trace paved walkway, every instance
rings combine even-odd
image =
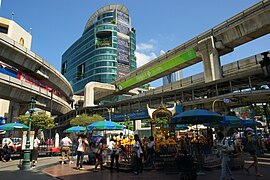
[[[138,175],[138,176],[128,172],[110,173],[110,171],[106,169],[98,172],[93,172],[94,166],[86,165],[84,170],[76,170],[74,164],[68,164],[60,165],[60,164],[55,166],[46,168],[42,170],[42,172],[50,175],[58,179],[67,180],[86,179],[111,180],[115,179],[120,180],[125,180],[134,179],[147,180],[151,179],[154,180],[180,180],[180,174],[167,174],[162,171],[143,171],[143,173]],[[263,180],[270,180],[270,174],[269,172],[270,168],[270,159],[267,159],[267,165],[262,162],[259,164],[260,172],[265,176],[261,177],[256,177],[255,175],[254,168],[250,169],[250,175],[241,169],[235,170],[232,171],[234,176],[236,180],[241,179],[250,180],[254,180],[258,179]],[[205,175],[198,176],[197,179],[200,180],[218,180],[220,175],[220,169],[215,169],[210,171],[204,171]],[[245,168],[252,162],[250,161],[246,161]]]
[[[22,160],[18,159],[8,162],[1,162],[0,160],[0,179],[3,180],[1,179],[16,180],[14,179],[22,180],[55,180],[56,178],[45,173],[43,173],[42,174],[41,169],[55,166],[55,165],[59,164],[58,161],[59,161],[59,157],[55,156],[52,157],[41,157],[38,159],[38,163],[36,167],[37,168],[33,168],[30,170],[26,170],[24,171],[19,169],[18,167],[19,163],[20,165]]]
[[[29,180],[48,180],[52,179],[73,180],[82,180],[86,179],[101,180],[114,180],[112,179],[123,180],[138,179],[142,180],[146,179],[157,180],[168,180],[166,179],[175,180],[179,180],[180,178],[179,174],[167,174],[162,171],[143,171],[143,173],[138,175],[134,175],[129,172],[109,173],[111,172],[107,169],[97,172],[93,172],[94,165],[84,165],[84,170],[75,170],[75,164],[63,164],[63,165],[59,163],[60,157],[56,156],[51,157],[44,157],[37,159],[39,160],[36,168],[26,171],[19,170],[18,165],[20,161],[19,160],[15,160],[11,162],[0,162],[0,179],[7,179],[14,180],[12,179]],[[263,158],[259,158],[260,163],[259,166],[260,172],[265,176],[261,177],[256,177],[254,172],[254,168],[250,169],[250,175],[240,169],[232,171],[234,176],[236,180],[240,179],[249,180],[270,180],[270,174],[269,172],[270,168],[270,157],[265,157]],[[204,171],[205,175],[196,177],[199,180],[218,180],[220,173],[220,169],[214,169],[210,171]],[[247,160],[245,163],[246,168],[252,161]]]

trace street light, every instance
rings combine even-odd
[[[52,102],[53,98],[53,89],[49,90],[50,94],[51,92],[50,106],[50,117],[52,117],[52,107],[53,109],[52,104],[53,100]],[[49,138],[49,143],[51,144],[52,141],[50,140],[52,139],[51,136],[51,129],[50,127]]]
[[[32,119],[32,115],[34,112],[34,110],[36,102],[35,98],[31,97],[31,100],[28,102],[29,106],[29,110],[28,110],[30,114],[29,119],[29,126],[27,132],[27,136],[25,149],[23,153],[24,154],[22,164],[20,167],[21,170],[25,170],[30,169],[30,151],[31,153],[30,146],[30,135]]]
[[[212,111],[215,112],[215,102],[220,101],[221,102],[228,103],[231,101],[229,99],[225,98],[223,99],[217,99],[213,101],[212,106]]]
[[[265,77],[269,77],[270,75],[270,60],[268,56],[269,52],[265,52],[261,53],[262,57],[262,61],[259,62],[260,64]]]
[[[267,124],[268,132],[270,129],[269,120],[268,113],[267,108],[268,110],[267,103],[263,103],[263,108],[266,120]]]
[[[109,121],[111,121],[111,109],[110,108],[106,108],[109,114]]]
[[[129,114],[125,114],[125,124],[126,128],[124,129],[124,133],[127,129],[128,133],[128,138],[129,136],[129,122],[130,118]],[[125,129],[126,129],[126,130],[125,131]]]
[[[75,107],[76,112],[75,117],[77,117],[77,111],[79,107],[79,104],[77,103],[74,105]]]

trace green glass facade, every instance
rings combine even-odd
[[[72,86],[75,94],[82,92],[86,84],[92,81],[106,83],[110,83],[114,81],[119,77],[121,77],[135,70],[137,66],[136,63],[135,51],[136,47],[136,34],[134,28],[131,28],[130,18],[126,7],[122,5],[110,5],[97,10],[89,19],[82,35],[77,41],[70,46],[62,56],[62,64],[61,73],[68,79]]]

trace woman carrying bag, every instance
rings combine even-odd
[[[103,155],[102,153],[104,149],[103,146],[104,146],[103,143],[103,139],[101,139],[98,144],[96,148],[93,152],[94,152],[96,158],[95,169],[94,167],[94,172],[95,172],[99,171],[97,169],[98,165],[100,165],[100,169],[103,170]]]
[[[82,167],[83,163],[84,153],[86,149],[86,146],[90,145],[89,144],[86,137],[84,135],[80,135],[78,139],[77,155],[77,162],[76,166],[77,164],[76,169],[80,170],[78,169],[82,170],[84,168]]]

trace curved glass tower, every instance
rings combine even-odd
[[[70,46],[62,56],[62,64],[61,73],[68,79],[72,86],[75,94],[79,94],[83,92],[85,85],[89,82],[93,81],[97,82],[110,83],[136,69],[136,58],[134,54],[136,47],[136,37],[134,28],[131,27],[131,22],[127,8],[122,5],[117,4],[106,6],[98,10],[90,17],[85,26],[82,36],[74,43]]]

